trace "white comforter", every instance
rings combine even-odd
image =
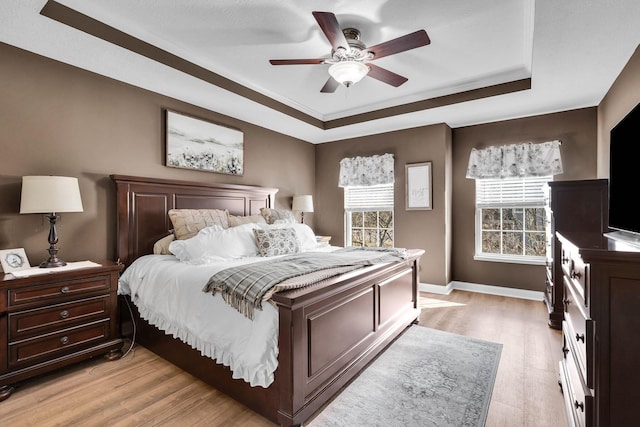
[[[252,262],[265,261],[264,257],[254,257],[209,264],[193,265],[178,261],[176,257],[169,255],[147,255],[138,259],[128,267],[119,280],[119,294],[129,294],[143,318],[160,329],[192,346],[203,354],[231,368],[234,379],[242,379],[254,386],[268,387],[273,381],[278,361],[278,310],[271,304],[265,303],[262,310],[256,311],[254,321],[250,320],[225,303],[219,294],[204,293],[202,289],[212,275],[223,268]]]

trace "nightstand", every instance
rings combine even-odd
[[[319,247],[320,246],[329,246],[330,244],[331,236],[316,236],[316,241]]]
[[[6,273],[0,282],[0,401],[7,399],[12,393],[14,384],[29,378],[102,354],[111,361],[121,357],[123,340],[118,338],[117,299],[118,275],[123,266],[111,261],[98,261],[99,266],[52,272],[19,278]]]

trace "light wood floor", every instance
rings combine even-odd
[[[119,361],[111,362],[96,359],[23,383],[8,400],[0,403],[0,424],[4,426],[203,426],[258,427],[275,425],[270,422],[139,346],[134,346],[134,351]],[[420,319],[421,325],[504,344],[486,426],[561,427],[567,425],[561,392],[557,384],[558,361],[561,356],[561,333],[546,326],[546,308],[542,302],[516,299],[454,290],[449,296],[422,293],[423,310]]]

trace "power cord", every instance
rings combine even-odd
[[[127,298],[122,298],[125,302],[129,312],[133,327],[133,333],[131,338],[131,342],[128,349],[125,352],[119,359],[108,364],[97,366],[89,370],[89,375],[102,374],[108,373],[113,371],[119,368],[119,364],[131,353],[131,357],[129,360],[133,359],[135,352],[134,347],[136,340],[137,329],[136,324],[134,318],[132,309]],[[109,367],[106,369],[99,369],[102,367]]]

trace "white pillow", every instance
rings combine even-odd
[[[203,263],[225,259],[235,259],[259,255],[253,231],[258,225],[254,223],[249,223],[238,226],[224,229],[216,225],[202,229],[197,235],[189,239],[183,240],[176,240],[170,243],[169,250],[181,261],[187,261],[193,263]]]
[[[300,248],[302,252],[316,249],[318,245],[316,239],[316,237],[312,229],[307,224],[297,223],[285,223],[263,224],[259,225],[264,229],[275,228],[293,228],[296,232],[300,245]]]
[[[314,250],[317,246],[317,242],[315,234],[312,229],[307,224],[298,223],[293,225],[294,230],[295,229],[299,239],[302,251]]]

